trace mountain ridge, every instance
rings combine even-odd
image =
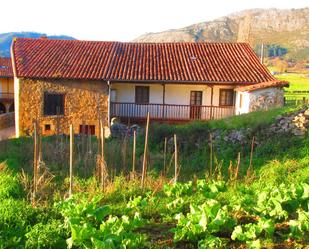
[[[75,38],[70,36],[64,35],[48,35],[44,33],[32,32],[7,32],[9,33],[4,33],[0,34],[0,57],[10,57],[10,48],[13,38],[17,37],[20,38],[35,38],[46,37],[50,39],[59,39],[74,40]]]
[[[274,8],[268,9],[250,9],[232,13],[228,15],[220,17],[211,21],[201,22],[177,29],[171,29],[166,31],[146,33],[133,40],[136,42],[204,42],[248,42],[256,51],[262,43],[268,45],[276,45],[285,49],[288,57],[298,59],[308,59],[309,49],[309,7],[298,9],[278,9]]]

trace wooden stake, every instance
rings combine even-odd
[[[163,162],[163,174],[165,177],[167,172],[166,171],[166,160],[167,146],[167,137],[165,137],[164,142],[164,147]]]
[[[127,154],[127,138],[128,134],[126,134],[124,138],[122,146],[123,162],[123,172],[125,176],[127,173],[127,162],[126,158]]]
[[[150,116],[149,118],[149,111],[147,114],[147,119],[146,128],[145,137],[144,152],[143,159],[142,174],[142,178],[141,185],[142,189],[144,188],[145,184],[146,177],[147,171],[147,156],[148,140],[149,123]]]
[[[253,136],[251,145],[250,160],[249,167],[251,171],[252,166],[252,162],[253,154],[254,147],[255,137]]]
[[[212,174],[213,162],[213,142],[212,135],[210,132],[210,168],[209,170],[210,178],[212,178]]]
[[[136,130],[134,130],[133,133],[133,147],[132,162],[132,170],[133,174],[135,174],[135,170],[136,156]]]
[[[37,123],[36,121],[33,123],[34,127],[34,131],[33,135],[34,139],[34,165],[33,186],[33,200],[35,200],[37,191],[38,172],[38,136]]]
[[[105,136],[105,131],[101,120],[100,124],[100,128],[101,144],[101,187],[103,192],[105,189],[105,161],[104,152]]]
[[[74,150],[73,152],[74,139],[73,126],[71,123],[70,128],[70,181],[69,196],[73,195],[72,194],[73,182],[73,156]]]
[[[177,141],[177,137],[175,133],[174,135],[174,140],[175,156],[175,174],[174,183],[178,182],[177,181],[178,175],[178,156]]]
[[[241,158],[241,154],[242,153],[238,152],[237,161],[237,163],[235,175],[235,180],[237,180],[240,166]]]

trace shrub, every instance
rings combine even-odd
[[[5,170],[5,171],[0,172],[0,200],[6,198],[12,197],[13,198],[20,198],[23,196],[23,192],[22,187],[19,182],[18,177],[19,176],[13,176],[9,171]]]
[[[0,242],[1,248],[18,248],[24,244],[24,238],[25,240],[24,234],[26,233],[28,226],[35,223],[36,217],[36,212],[34,208],[33,208],[23,200],[15,200],[11,198],[1,200],[0,205]]]
[[[25,234],[26,240],[26,248],[38,248],[36,249],[45,248],[66,248],[66,238],[68,237],[68,233],[64,226],[62,221],[53,219],[54,220],[50,220],[47,224],[39,223],[33,226],[29,232]]]

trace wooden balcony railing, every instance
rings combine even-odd
[[[149,111],[151,119],[168,120],[199,120],[220,119],[226,117],[232,116],[235,114],[235,110],[234,106],[229,106],[225,107],[219,106],[192,106],[188,105],[156,104],[141,104],[131,103],[115,102],[111,102],[111,106],[110,111],[111,117],[133,118],[142,119],[146,118]]]
[[[5,99],[9,100],[14,99],[14,93],[2,92],[0,92],[0,99],[4,99],[7,100]]]

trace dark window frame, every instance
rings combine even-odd
[[[64,112],[65,102],[65,94],[61,93],[48,92],[44,92],[43,99],[43,115],[46,116],[55,116],[59,115],[62,116],[66,113]],[[57,106],[60,106],[59,111],[59,113],[57,109]],[[55,102],[59,102],[57,103],[55,105]],[[61,105],[56,105],[59,104]]]
[[[232,89],[220,89],[219,98],[219,106],[234,106],[234,102],[235,98],[234,90]],[[225,94],[229,93],[231,97],[230,100],[227,95]],[[226,96],[224,97],[225,99],[223,104],[223,97],[224,93]]]
[[[190,106],[202,106],[203,102],[203,91],[190,91]],[[199,105],[195,105],[197,104],[192,102],[200,102],[200,104]]]
[[[135,103],[138,104],[149,104],[150,94],[150,87],[148,86],[135,86]]]

